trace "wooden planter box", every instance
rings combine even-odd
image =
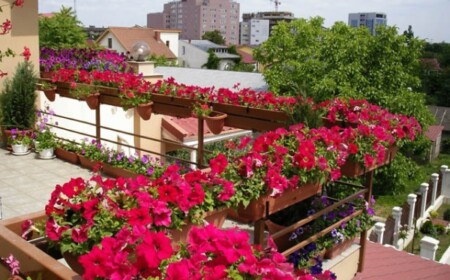
[[[302,201],[315,195],[322,191],[322,185],[318,182],[313,183],[308,183],[293,190],[284,191],[279,197],[272,197],[269,195],[265,195],[256,200],[252,201],[245,209],[242,205],[236,211],[232,209],[229,213],[230,218],[239,221],[248,223],[249,222],[254,222],[262,219],[269,215]]]
[[[79,159],[78,154],[66,150],[61,148],[56,148],[55,151],[55,155],[60,159],[68,162],[74,164],[78,164],[80,163]]]
[[[350,238],[352,239],[347,239],[342,242],[337,244],[331,248],[327,249],[324,256],[325,259],[332,259],[336,257],[349,248],[350,248],[353,243],[355,238]]]
[[[76,273],[69,268],[34,245],[21,238],[21,231],[20,227],[23,222],[29,219],[36,221],[46,219],[44,211],[34,213],[25,215],[6,220],[0,221],[0,256],[5,257],[9,256],[9,254],[13,254],[20,262],[20,271],[26,275],[30,275],[33,279],[37,279],[40,274],[42,279],[51,280],[58,280],[62,279],[73,280],[82,280],[81,276]],[[8,279],[8,273],[5,269],[0,269],[0,279]]]

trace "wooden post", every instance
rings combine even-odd
[[[100,142],[101,136],[101,130],[100,125],[101,127],[100,109],[100,103],[98,107],[95,111],[96,117],[96,124],[95,122],[96,128],[96,138],[97,142]]]
[[[264,219],[260,219],[254,223],[254,244],[265,245],[263,244],[264,240],[264,234],[265,224]]]
[[[197,166],[200,170],[203,166],[203,162],[204,148],[204,122],[202,117],[199,117],[198,120],[198,139],[197,158]]]
[[[360,251],[358,268],[358,272],[362,272],[364,268],[364,262],[367,243],[367,236],[368,238],[367,230],[366,230],[361,233],[360,242]],[[366,180],[365,184],[368,189],[367,194],[366,192],[365,198],[368,203],[368,206],[371,207],[372,189],[374,170],[372,170],[366,174]]]

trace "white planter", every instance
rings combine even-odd
[[[35,140],[33,140],[33,144],[35,152],[38,152],[39,144],[39,142]]]
[[[49,159],[54,157],[54,148],[47,148],[49,149],[44,149],[40,151],[39,152],[39,157],[43,159]]]
[[[12,147],[13,153],[16,154],[20,155],[21,154],[26,154],[28,151],[28,146],[23,144],[13,144]]]

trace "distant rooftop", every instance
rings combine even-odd
[[[256,91],[268,91],[268,85],[264,79],[263,75],[260,73],[225,71],[204,69],[199,69],[176,67],[155,67],[155,73],[163,75],[165,80],[166,78],[173,77],[176,82],[188,85],[193,85],[203,87],[228,88],[232,89],[236,84],[240,84],[239,89],[250,88]]]

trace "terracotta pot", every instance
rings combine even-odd
[[[207,213],[205,218],[206,224],[213,224],[215,227],[220,228],[222,227],[228,213],[229,208],[222,208],[220,209],[214,210]],[[194,226],[199,227],[203,226],[201,225],[196,225],[189,223],[183,226],[182,226],[180,230],[170,230],[170,233],[172,241],[172,246],[176,245],[180,242],[186,242],[187,240],[190,229]]]
[[[133,172],[122,168],[115,167],[109,164],[104,164],[103,167],[102,172],[107,175],[116,178],[120,177],[125,178],[136,178],[139,174]]]
[[[353,245],[354,238],[350,238],[352,239],[347,239],[340,243],[336,244],[331,248],[326,250],[324,257],[326,259],[332,259],[339,255],[346,250],[351,247],[352,243]]]
[[[98,161],[94,161],[87,158],[81,155],[78,155],[78,156],[81,166],[87,169],[92,170],[97,163],[98,163]]]
[[[42,71],[41,73],[40,71],[40,77],[44,79],[51,79],[53,74],[55,73],[52,71],[46,72]]]
[[[322,185],[318,182],[313,183],[307,183],[298,187],[298,188],[285,191],[278,197],[272,197],[269,195],[265,195],[256,200],[253,200],[245,209],[242,205],[236,210],[230,210],[229,215],[230,218],[245,223],[257,221],[266,217],[266,215],[270,215],[274,213],[322,192]]]
[[[80,275],[83,275],[84,273],[84,269],[83,267],[78,261],[79,256],[67,252],[63,254],[64,261],[65,260],[71,269]]]
[[[153,102],[150,101],[150,102],[143,104],[139,104],[136,108],[137,111],[140,117],[144,120],[149,120],[151,116],[152,110]]]
[[[56,148],[55,151],[55,155],[60,159],[69,162],[73,164],[78,164],[80,163],[78,155],[76,153],[68,151],[64,149],[60,148]]]
[[[48,89],[44,90],[43,91],[47,99],[51,102],[53,102],[55,100],[56,94],[56,88],[52,89]]]
[[[100,93],[94,93],[88,96],[87,96],[85,100],[91,110],[95,110],[99,108],[100,101],[99,103],[99,101]]]
[[[209,116],[204,116],[204,118],[209,129],[213,134],[219,134],[221,133],[225,123],[225,119],[226,119],[228,115],[227,114],[213,111]]]

